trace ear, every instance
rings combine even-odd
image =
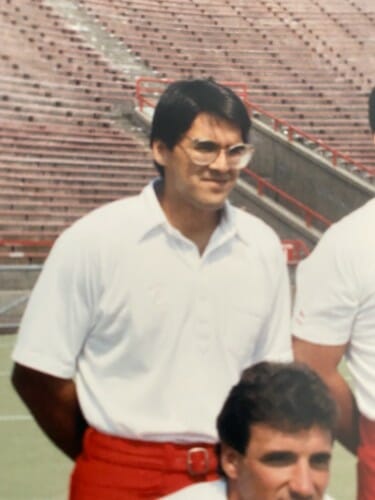
[[[237,479],[238,477],[239,466],[243,458],[241,454],[225,443],[221,443],[220,456],[221,466],[224,472],[228,479]]]
[[[166,155],[170,152],[169,151],[167,147],[163,141],[159,140],[155,140],[152,144],[151,148],[152,152],[153,158],[157,163],[164,167],[166,163],[167,157]]]

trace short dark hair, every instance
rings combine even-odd
[[[369,121],[372,133],[374,134],[375,132],[375,87],[374,87],[371,92],[369,98]]]
[[[161,140],[171,151],[179,141],[184,133],[188,130],[199,113],[208,113],[233,123],[240,128],[243,142],[248,142],[251,122],[247,109],[240,98],[231,88],[217,83],[211,78],[206,79],[182,80],[171,83],[162,94],[155,109],[152,122],[150,136],[150,145],[156,140]],[[165,174],[162,166],[154,162],[156,167],[160,174]]]
[[[337,422],[337,407],[327,387],[317,374],[304,364],[295,362],[283,363],[261,362],[243,372],[240,382],[232,388],[217,419],[217,425],[220,441],[230,446],[241,454],[245,454],[251,435],[251,425],[262,423],[281,431],[294,433],[302,430],[309,429],[315,425],[330,432],[334,440]]]

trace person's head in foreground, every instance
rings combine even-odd
[[[374,87],[371,92],[369,98],[369,120],[371,131],[373,135],[374,143],[375,141],[375,87]]]
[[[220,460],[222,471],[227,481],[229,500],[317,500],[323,498],[329,479],[330,462],[337,417],[337,408],[326,386],[317,375],[306,366],[295,363],[278,363],[262,362],[244,371],[239,383],[233,387],[217,419],[217,425],[220,441]]]

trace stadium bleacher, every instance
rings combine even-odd
[[[157,0],[131,0],[125,3],[119,0],[29,0],[5,0],[0,9],[0,27],[7,42],[0,47],[0,109],[2,124],[0,143],[0,258],[2,262],[23,263],[42,262],[51,243],[64,228],[89,210],[116,198],[136,194],[154,175],[146,135],[135,125],[131,116],[135,101],[136,83],[130,72],[109,56],[105,41],[97,40],[99,31],[116,42],[132,63],[146,74],[168,79],[213,76],[219,81],[245,82],[249,90],[249,110],[255,119],[261,116],[271,129],[306,147],[314,146],[314,151],[331,160],[334,167],[344,165],[350,174],[361,173],[361,179],[372,184],[375,170],[375,152],[370,143],[366,112],[367,96],[375,63],[373,56],[364,56],[364,48],[370,43],[366,34],[374,26],[375,8],[371,1],[363,0],[327,3],[322,0],[272,1],[204,0],[186,3]],[[323,230],[329,223],[330,216],[304,204],[303,195],[297,200],[295,192],[283,192],[284,186],[277,184],[278,178],[262,177],[261,170],[247,180],[255,187],[260,198],[266,192],[272,199],[305,218],[306,227],[313,219],[322,222],[318,230]],[[69,5],[77,15],[75,19],[66,13]],[[295,249],[293,256],[302,255]]]
[[[375,150],[370,137],[367,120],[367,94],[374,84],[375,62],[375,1],[371,0],[197,0],[190,2],[158,0],[2,0],[0,7],[0,26],[3,42],[0,51],[0,333],[15,332],[25,304],[45,258],[58,234],[76,219],[98,206],[114,199],[135,194],[155,175],[150,156],[145,124],[150,115],[140,124],[133,108],[141,104],[136,99],[136,77],[144,75],[167,79],[214,76],[218,81],[243,82],[247,89],[248,107],[253,119],[257,149],[270,149],[269,157],[256,153],[260,163],[240,177],[245,184],[233,199],[240,206],[264,217],[263,205],[300,220],[307,237],[303,239],[294,238],[295,227],[289,226],[283,234],[285,257],[289,261],[292,279],[296,264],[309,253],[309,248],[334,217],[315,203],[317,198],[336,199],[335,217],[351,211],[356,201],[357,187],[367,196],[374,196]],[[350,500],[354,494],[352,475],[355,465],[351,463],[333,476],[335,498]],[[10,460],[19,477],[9,474],[0,486],[4,492],[10,479],[15,490],[33,470],[28,452],[23,469]],[[7,435],[16,437],[2,455],[7,456],[10,448],[20,460],[19,441],[28,442],[20,432],[17,422]],[[37,483],[59,482],[64,474],[56,466],[50,476]],[[302,168],[301,158],[314,157],[310,164]],[[331,173],[323,179],[316,172],[325,169]],[[41,498],[40,493],[27,490],[29,497]],[[251,195],[256,203],[248,209],[246,204]],[[340,192],[339,183],[346,183],[345,196]],[[282,145],[285,154],[281,159],[276,153]],[[260,131],[270,138],[263,144]],[[6,411],[13,413],[16,406],[12,403]],[[37,439],[32,440],[29,451],[37,445]],[[150,90],[154,102],[159,94]],[[61,498],[48,494],[42,498]]]
[[[2,29],[10,43],[0,49],[0,106],[2,121],[0,164],[0,182],[2,195],[0,201],[0,239],[6,240],[10,238],[30,241],[56,237],[66,225],[96,206],[116,198],[136,193],[153,174],[146,140],[116,124],[114,105],[118,102],[122,105],[130,99],[132,84],[114,70],[90,47],[48,6],[38,0],[26,5],[22,2],[9,0],[1,15]]]

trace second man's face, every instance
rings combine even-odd
[[[264,424],[252,425],[250,442],[244,456],[238,455],[236,459],[234,478],[230,482],[234,494],[228,498],[239,500],[322,500],[329,481],[329,472],[332,444],[332,439],[329,432],[318,427],[314,427],[293,433],[282,432]]]

